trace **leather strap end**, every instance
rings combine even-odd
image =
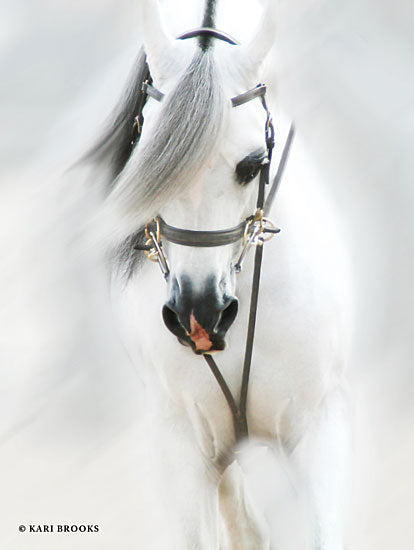
[[[143,82],[141,89],[141,90],[149,96],[156,100],[160,102],[164,99],[164,94],[147,82]]]

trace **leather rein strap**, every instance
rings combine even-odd
[[[236,402],[214,359],[211,355],[207,354],[203,356],[220,387],[230,409],[233,421],[236,443],[248,437],[247,408],[247,397],[252,359],[256,322],[259,292],[261,271],[263,254],[263,242],[258,241],[255,252],[254,267],[248,324],[240,394],[240,403],[238,407]],[[287,161],[294,135],[294,126],[291,125],[280,160],[279,166],[266,201],[264,199],[265,189],[265,185],[269,175],[270,163],[265,166],[260,174],[259,191],[257,202],[257,207],[261,209],[266,213],[270,210],[280,184]]]

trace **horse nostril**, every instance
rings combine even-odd
[[[163,319],[166,326],[174,335],[181,338],[185,337],[186,333],[185,329],[181,323],[179,319],[178,314],[165,304],[162,310]]]
[[[218,332],[225,333],[229,328],[234,321],[237,315],[238,309],[238,300],[234,297],[229,303],[222,311],[218,322],[215,327],[215,332],[218,333]]]
[[[225,307],[221,312],[218,308],[209,312],[206,317],[206,310],[203,310],[193,304],[190,315],[185,315],[177,313],[170,305],[165,304],[162,310],[162,315],[165,325],[169,331],[181,341],[183,340],[188,341],[188,337],[194,341],[195,335],[193,335],[194,327],[189,323],[192,317],[196,325],[204,330],[208,334],[210,339],[215,335],[220,338],[223,338],[232,323],[236,317],[239,306],[237,298],[231,298]],[[216,325],[212,322],[214,318],[217,319]],[[187,318],[189,326],[186,326]]]

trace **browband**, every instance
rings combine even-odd
[[[231,98],[232,106],[236,107],[248,102],[257,97],[264,97],[266,93],[266,84],[259,84],[254,88],[235,97]],[[143,93],[151,97],[159,102],[161,102],[166,95],[153,86],[146,80],[142,85],[141,90]]]
[[[210,27],[201,27],[186,32],[183,34],[177,37],[177,39],[181,40],[207,35],[226,42],[233,45],[240,45],[233,37],[226,33]]]

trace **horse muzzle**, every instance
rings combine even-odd
[[[162,311],[164,322],[166,326],[178,339],[181,344],[190,346],[196,354],[210,353],[224,350],[226,345],[225,336],[229,328],[236,318],[238,309],[238,300],[234,297],[219,299],[210,295],[200,296],[195,299],[191,299],[187,296],[179,295],[165,304]]]

